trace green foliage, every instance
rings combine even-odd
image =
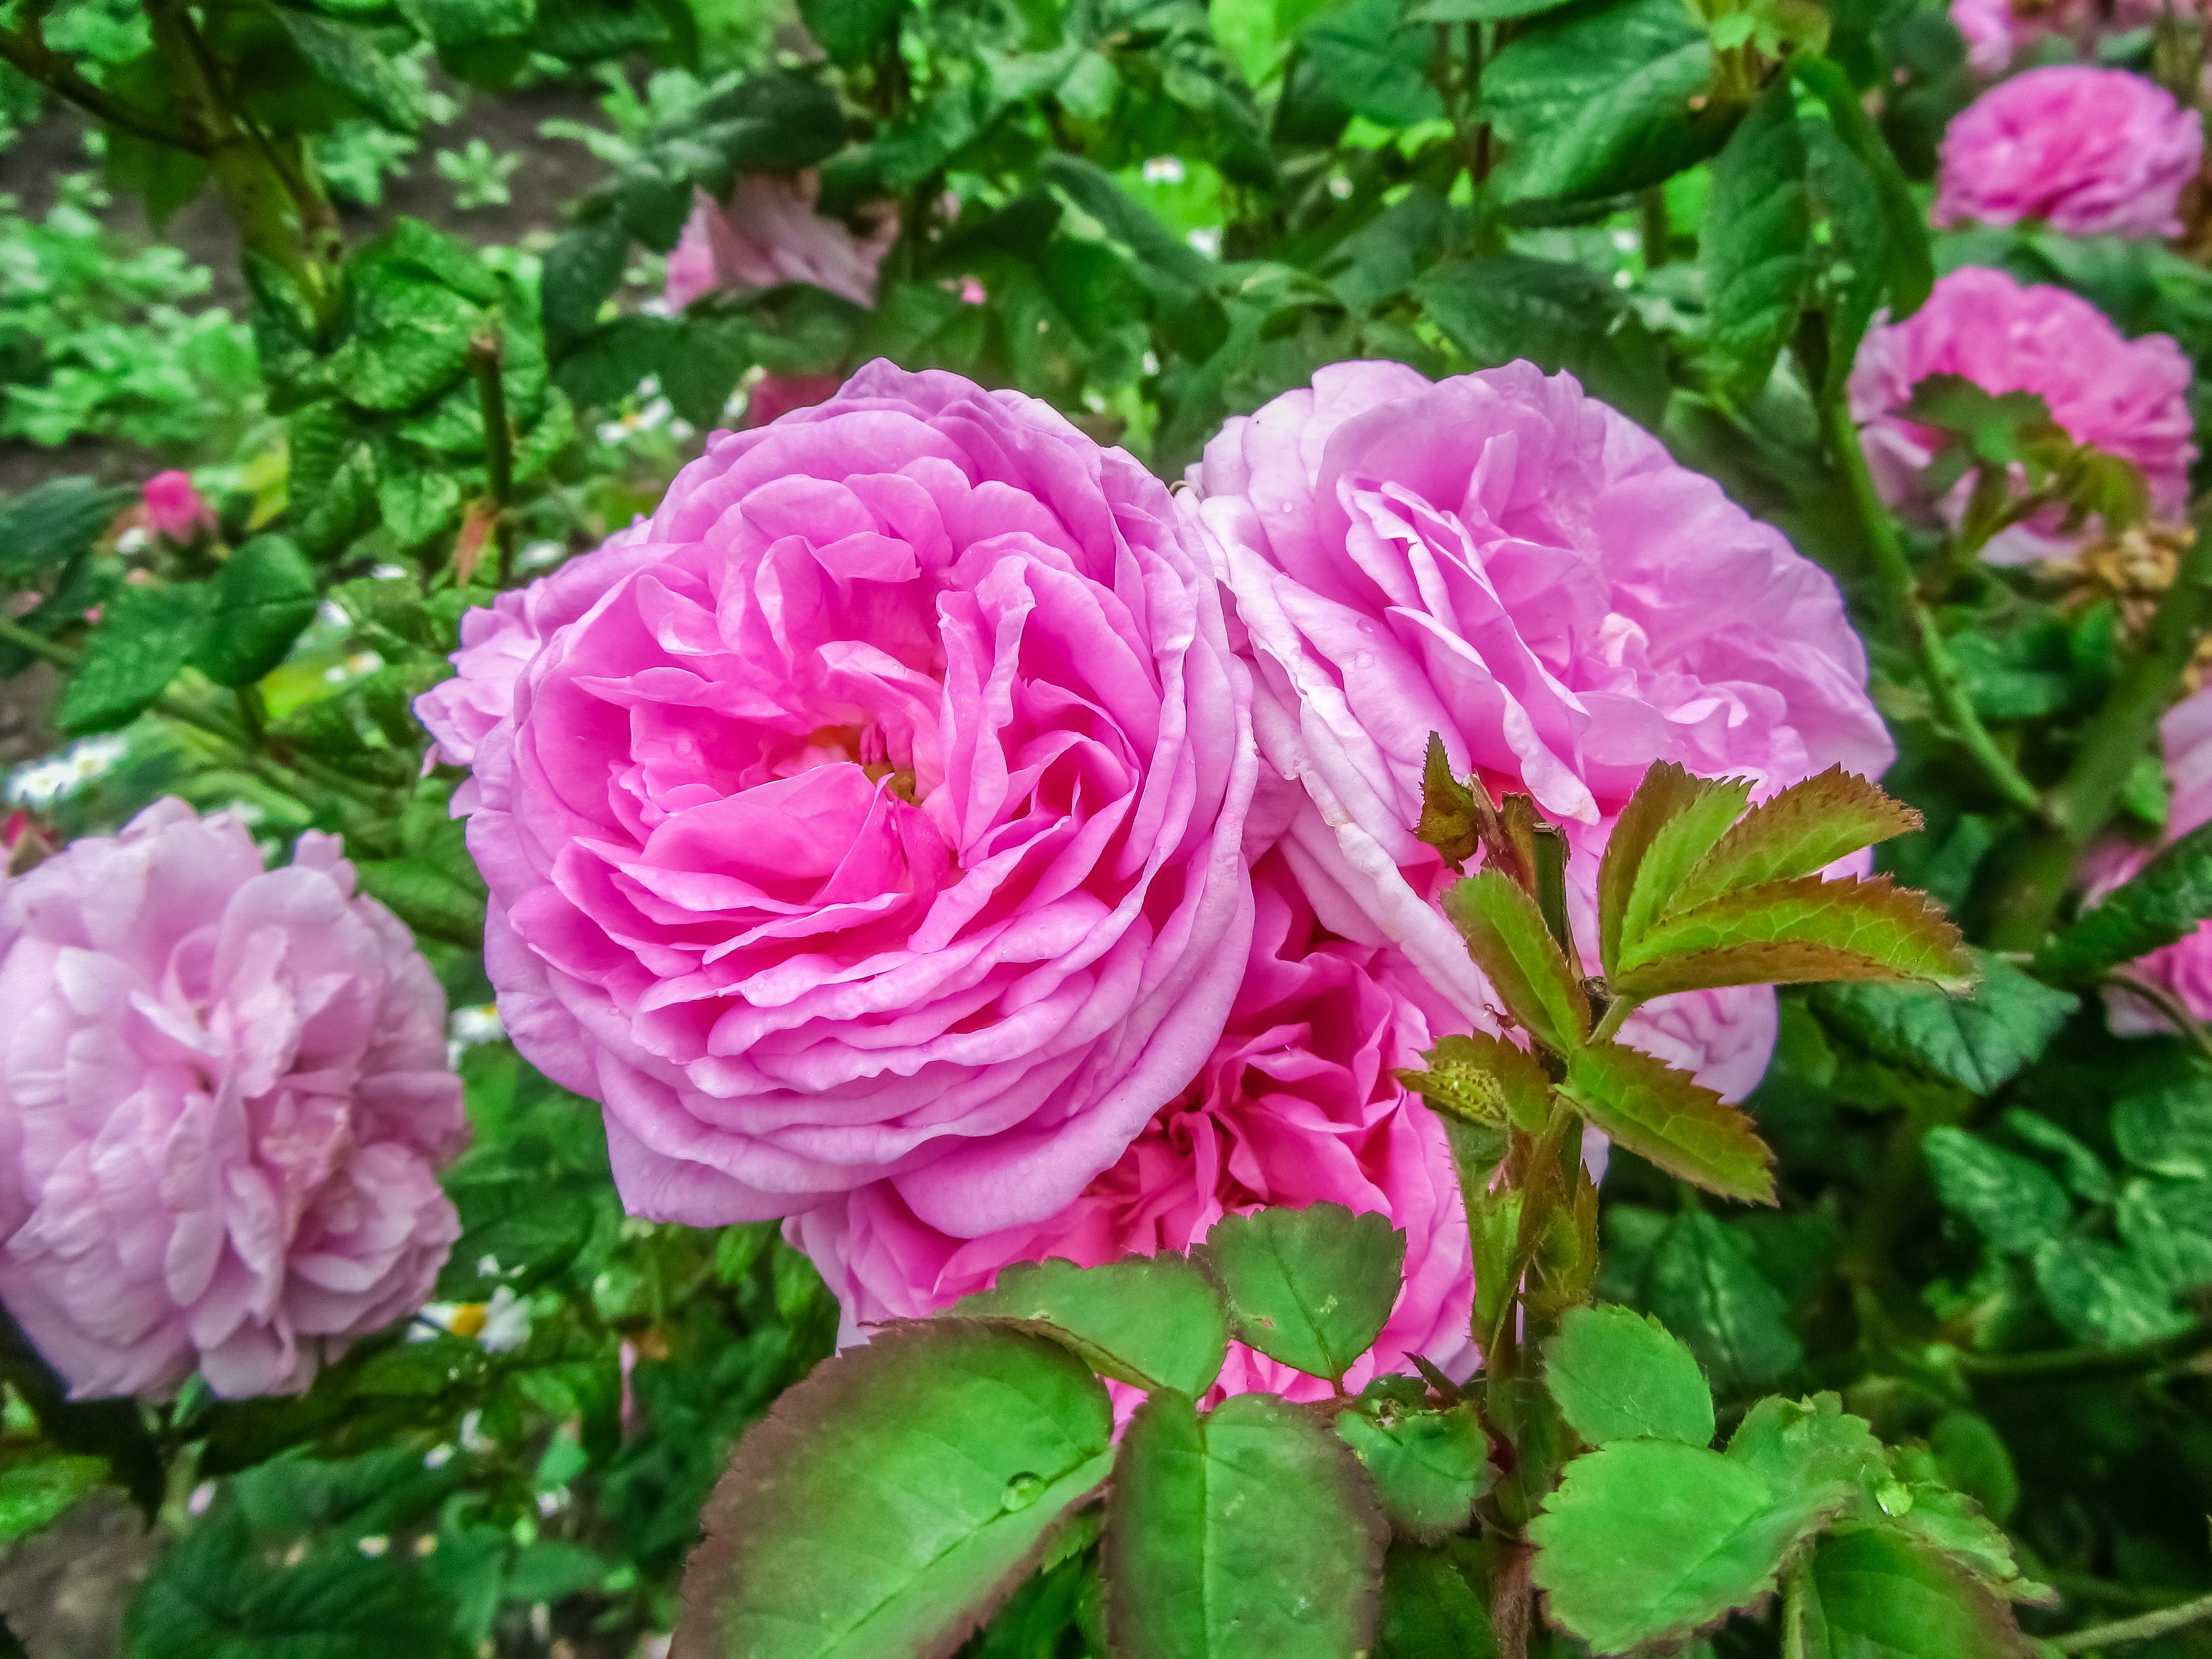
[[[963,1298],[950,1310],[957,1316],[1006,1320],[1065,1342],[1099,1373],[1147,1390],[1170,1388],[1192,1396],[1202,1395],[1216,1380],[1226,1353],[1229,1327],[1221,1294],[1198,1266],[1184,1256],[1164,1253],[1085,1271],[1064,1261],[1018,1263],[1003,1271],[992,1289]]]
[[[1353,1215],[1341,1206],[1324,1203],[1300,1211],[1277,1209],[1225,1217],[1207,1234],[1206,1254],[1227,1297],[1232,1334],[1269,1357],[1314,1376],[1339,1380],[1381,1332],[1397,1296],[1407,1240],[1382,1213]]]
[[[2108,894],[2038,952],[2033,967],[2039,975],[2063,984],[2087,982],[2125,963],[2181,939],[2212,913],[2212,824],[2197,828],[2160,851],[2135,877]]]
[[[1592,1447],[1628,1438],[1668,1439],[1698,1447],[1709,1444],[1715,1431],[1711,1395],[1690,1351],[1656,1322],[1620,1307],[1577,1309],[1564,1320],[1545,1353],[1548,1385],[1569,1425]]]

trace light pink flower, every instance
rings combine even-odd
[[[1156,481],[1033,399],[873,363],[828,403],[709,443],[652,518],[502,607],[455,658],[471,689],[417,705],[445,755],[470,754],[481,791],[469,843],[492,889],[486,954],[507,1029],[541,1070],[605,1104],[615,1174],[634,1212],[704,1225],[786,1214],[880,1178],[932,1224],[969,1234],[1036,1220],[1064,1206],[1187,1082],[1214,1044],[1235,990],[1251,911],[1239,840],[1254,775],[1247,675],[1228,647],[1216,587]]]
[[[2212,820],[2212,688],[2175,704],[2161,721],[2161,741],[2167,778],[2172,789],[2166,835],[2168,842]],[[2173,994],[2198,1021],[2212,1021],[2212,921],[2206,921],[2180,940],[2129,963],[2130,971]],[[2136,874],[2152,855],[2148,849],[2108,842],[2087,862],[2085,903],[2092,903]],[[2148,1001],[2123,992],[2107,991],[2106,1000],[2110,1029],[2124,1036],[2171,1031],[2172,1023]]]
[[[1256,921],[1249,963],[1225,1030],[1197,1076],[1072,1204],[1041,1222],[963,1239],[921,1222],[889,1182],[874,1183],[785,1224],[841,1297],[844,1342],[865,1340],[865,1327],[891,1318],[925,1316],[992,1284],[1008,1263],[1060,1257],[1087,1266],[1198,1244],[1220,1218],[1273,1204],[1301,1208],[1322,1200],[1388,1215],[1408,1237],[1405,1286],[1380,1339],[1346,1377],[1354,1390],[1377,1371],[1409,1371],[1412,1352],[1462,1378],[1474,1364],[1469,1331],[1473,1279],[1464,1208],[1442,1125],[1392,1075],[1435,1043],[1434,1018],[1464,1028],[1395,951],[1334,939],[1322,929],[1280,857],[1267,857],[1253,872]],[[1303,1401],[1327,1397],[1328,1387],[1235,1343],[1212,1397],[1264,1389]]]
[[[1671,759],[1703,775],[1744,775],[1768,793],[1836,763],[1877,776],[1894,751],[1864,691],[1866,659],[1831,580],[1620,414],[1526,362],[1435,384],[1396,364],[1352,362],[1318,370],[1313,383],[1228,424],[1193,470],[1186,507],[1206,532],[1255,665],[1255,723],[1267,770],[1294,781],[1282,846],[1327,927],[1348,940],[1397,944],[1466,1018],[1490,1030],[1496,995],[1433,901],[1449,872],[1415,835],[1426,739],[1438,732],[1459,774],[1477,768],[1494,794],[1524,789],[1569,831],[1571,906],[1593,967],[1596,863],[1610,825],[1652,763]],[[1698,1069],[1711,1085],[1740,1096],[1763,1071],[1775,1024],[1771,989],[1711,993],[1692,1016],[1655,1004],[1630,1024],[1631,1040]]]
[[[743,293],[796,282],[811,284],[866,307],[873,305],[878,269],[898,235],[896,214],[881,210],[866,237],[856,237],[843,222],[816,213],[818,177],[810,170],[793,178],[757,174],[741,176],[726,204],[716,204],[702,192],[696,192],[694,210],[669,261],[665,297],[670,307],[679,310],[705,293],[723,288]]]
[[[1951,0],[1948,14],[1966,42],[1968,68],[1978,76],[1987,81],[2002,75],[2009,66],[2017,49],[2016,40],[2021,30],[2008,0]],[[672,258],[672,287],[674,261]]]
[[[189,544],[202,532],[214,530],[216,521],[214,513],[197,490],[188,472],[173,470],[155,475],[144,484],[143,500],[148,523],[156,532],[179,544]]]
[[[2142,472],[2156,515],[2177,519],[2186,510],[2190,467],[2197,455],[2187,398],[2191,368],[2173,340],[2160,334],[2125,340],[2088,301],[2056,286],[2021,286],[2002,271],[1968,266],[1942,277],[1922,308],[1901,323],[1877,323],[1863,343],[1850,377],[1848,393],[1878,488],[1892,506],[1937,511],[1955,525],[1972,484],[1963,477],[1942,502],[1930,501],[1923,476],[1946,436],[1898,416],[1917,382],[1937,373],[1960,375],[1993,394],[2024,390],[2044,397],[2056,422],[2078,443],[2089,444],[2130,461]],[[2063,513],[2057,510],[2001,533],[1983,551],[1992,563],[2017,564],[2064,555],[2069,545],[2057,538]]]
[[[1998,78],[2022,55],[2054,39],[2064,41],[2076,56],[2094,57],[2100,38],[2156,25],[2169,8],[2184,21],[2197,15],[2196,0],[2112,0],[2108,6],[2097,0],[2055,0],[2055,3],[2035,3],[2017,12],[2008,0],[1951,0],[1948,15],[1966,42],[1968,67],[1983,82]]]
[[[0,890],[0,1298],[79,1396],[171,1390],[197,1367],[216,1393],[235,1396],[303,1388],[322,1359],[421,1305],[460,1229],[434,1171],[465,1137],[460,1084],[446,1062],[443,994],[404,927],[376,902],[359,896],[336,838],[308,832],[288,866],[267,872],[246,829],[228,813],[201,819],[171,799],[144,810],[117,838],[82,838]]]
[[[1931,216],[1938,226],[1972,221],[2002,226],[2039,219],[2070,235],[2174,236],[2183,229],[2176,209],[2180,193],[2199,169],[2203,141],[2199,117],[2149,80],[2125,70],[2059,64],[2026,71],[1989,89],[1952,120],[1939,147],[1939,192]]]

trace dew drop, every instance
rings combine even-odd
[[[1903,1516],[1913,1508],[1914,1499],[1911,1490],[1900,1482],[1891,1480],[1881,1483],[1875,1492],[1876,1501],[1885,1514],[1893,1518]]]
[[[1046,1484],[1042,1479],[1034,1474],[1024,1473],[1014,1476],[1008,1481],[1002,1498],[1002,1510],[1010,1512],[1024,1509],[1035,1502],[1042,1492]]]

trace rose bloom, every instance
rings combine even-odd
[[[1322,1200],[1386,1215],[1408,1236],[1405,1285],[1380,1338],[1346,1378],[1355,1391],[1377,1372],[1409,1371],[1408,1354],[1419,1353],[1456,1378],[1471,1370],[1472,1265],[1464,1208],[1442,1124],[1393,1077],[1397,1068],[1418,1066],[1443,1027],[1465,1029],[1395,951],[1336,939],[1321,927],[1283,859],[1272,854],[1253,870],[1256,920],[1249,963],[1225,1030],[1196,1076],[1071,1204],[1042,1221],[963,1239],[921,1221],[890,1182],[873,1183],[786,1223],[787,1234],[810,1254],[842,1301],[844,1342],[865,1339],[866,1326],[896,1317],[923,1317],[991,1285],[1009,1263],[1062,1257],[1084,1267],[1199,1244],[1219,1218],[1273,1204],[1301,1208]],[[1211,1397],[1261,1389],[1305,1401],[1328,1397],[1330,1387],[1236,1343]]]
[[[267,871],[246,827],[228,813],[202,818],[170,799],[144,810],[118,836],[80,839],[0,890],[0,1298],[78,1396],[170,1391],[197,1367],[217,1394],[237,1396],[304,1388],[321,1360],[422,1305],[460,1228],[434,1172],[465,1137],[461,1085],[446,1063],[444,994],[403,925],[356,888],[336,837],[303,834],[289,866]]]
[[[1969,474],[1941,502],[1930,501],[1922,475],[1948,437],[1896,414],[1920,380],[1939,373],[1960,375],[1995,395],[2021,390],[2040,395],[2069,437],[2132,462],[2144,476],[2154,516],[2172,520],[2186,514],[2190,468],[2197,454],[2187,397],[2191,368],[2175,342],[2162,334],[2127,340],[2088,302],[2056,286],[2021,286],[2002,271],[1968,266],[1941,278],[1923,307],[1901,323],[1878,323],[1864,337],[1850,376],[1848,395],[1878,488],[1891,505],[1939,513],[1955,525],[1973,486]],[[1982,556],[1996,564],[2019,564],[2071,553],[2071,544],[2059,538],[2063,511],[2056,509],[1991,538]]]
[[[2166,772],[2172,789],[2165,839],[2169,842],[2212,820],[2212,689],[2196,693],[2170,709],[2160,724]],[[2212,1021],[2212,921],[2172,944],[2129,963],[2129,971],[2172,994],[2199,1021]],[[2088,860],[2086,903],[2093,902],[2136,874],[2151,856],[2150,849],[2108,842]],[[2172,1022],[2146,1000],[2110,989],[2106,995],[2108,1022],[2114,1032],[2133,1036],[2172,1031]]]
[[[783,1215],[881,1179],[932,1224],[969,1234],[1036,1220],[1065,1206],[1189,1079],[1222,1030],[1251,921],[1239,836],[1255,775],[1246,673],[1229,647],[1217,588],[1158,483],[1033,399],[874,363],[827,403],[710,442],[647,522],[468,623],[458,684],[417,703],[445,757],[475,767],[469,844],[492,890],[486,954],[504,1024],[526,1056],[560,1083],[605,1103],[616,1178],[633,1212],[702,1225]]]
[[[2182,20],[2194,19],[2198,9],[2194,0],[2057,0],[2056,3],[2031,3],[2017,12],[2008,0],[1951,0],[1948,15],[1966,42],[1968,67],[1984,82],[2002,76],[2020,55],[2052,37],[2065,40],[2078,56],[2094,56],[2100,37],[2155,26],[2169,8]]]
[[[216,528],[215,514],[198,491],[187,472],[172,470],[154,476],[143,487],[143,503],[147,522],[155,532],[174,542],[189,544],[202,532]]]
[[[2038,219],[2069,235],[2175,236],[2183,229],[2176,210],[2180,193],[2198,171],[2203,143],[2200,118],[2148,79],[2126,71],[2075,64],[2030,70],[1986,91],[1951,121],[1939,148],[1939,192],[1931,216],[1938,226],[1972,222],[2002,226]]]
[[[719,204],[696,191],[693,212],[669,258],[665,295],[672,309],[681,310],[703,294],[724,289],[742,294],[793,282],[811,284],[866,308],[873,305],[878,269],[897,237],[897,216],[888,210],[878,212],[866,237],[856,237],[842,222],[815,212],[819,176],[809,170],[793,178],[757,174],[740,176],[727,202]]]
[[[1670,759],[1702,775],[1747,775],[1764,795],[1836,763],[1873,777],[1894,752],[1864,690],[1866,659],[1831,579],[1624,416],[1525,362],[1434,384],[1395,363],[1349,362],[1318,370],[1312,383],[1226,425],[1191,472],[1186,507],[1204,528],[1255,663],[1255,724],[1268,770],[1298,782],[1283,843],[1326,928],[1358,944],[1397,944],[1468,1021],[1492,1030],[1497,997],[1434,901],[1453,874],[1415,835],[1428,736],[1440,733],[1457,775],[1477,774],[1493,796],[1523,790],[1567,830],[1571,908],[1587,968],[1596,970],[1594,886],[1609,827],[1653,762]],[[1624,1036],[1734,1098],[1756,1085],[1771,1048],[1776,1015],[1771,988],[1743,988],[1655,1003],[1630,1021]]]

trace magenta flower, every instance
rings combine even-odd
[[[1939,192],[1931,216],[1938,226],[1972,221],[2002,226],[2039,219],[2070,235],[2174,236],[2183,229],[2176,209],[2180,193],[2199,168],[2203,143],[2200,118],[2152,82],[2127,71],[2061,64],[2030,70],[1996,85],[1952,120],[1940,147]]]
[[[178,544],[188,544],[204,531],[213,531],[216,522],[214,513],[197,490],[188,472],[173,470],[155,475],[143,487],[143,502],[147,521],[155,532]]]
[[[1255,666],[1255,724],[1267,771],[1296,785],[1280,807],[1285,853],[1328,929],[1359,944],[1397,944],[1466,1018],[1490,1030],[1496,996],[1433,901],[1450,872],[1414,836],[1427,736],[1440,733],[1457,771],[1477,770],[1494,793],[1523,789],[1569,828],[1571,900],[1592,963],[1596,862],[1612,822],[1653,762],[1671,759],[1703,775],[1747,775],[1767,793],[1836,763],[1872,776],[1894,752],[1864,690],[1866,659],[1831,580],[1622,416],[1525,362],[1434,384],[1396,364],[1352,362],[1318,370],[1313,383],[1228,424],[1193,471],[1186,508],[1206,533]],[[1698,1005],[1711,1086],[1740,1096],[1763,1070],[1774,1026],[1771,991],[1753,988]],[[1662,1053],[1665,1009],[1656,1004],[1630,1025],[1631,1039]]]
[[[2171,842],[2212,820],[2212,688],[2177,703],[2162,719],[2160,731],[2166,775],[2172,789],[2165,839]],[[2212,1022],[2212,921],[2173,944],[2129,963],[2129,972],[2173,994],[2197,1020]],[[2090,860],[2085,903],[2093,902],[2136,873],[2151,855],[2151,850],[2115,843],[2102,848]],[[2172,1030],[2172,1022],[2147,1000],[2112,989],[2106,996],[2110,1029],[2123,1035],[2143,1035]]]
[[[492,889],[487,957],[508,1031],[541,1070],[605,1103],[616,1177],[636,1212],[705,1224],[786,1214],[881,1179],[931,1224],[968,1234],[1035,1221],[1065,1206],[1187,1083],[1214,1045],[1236,988],[1251,912],[1239,841],[1254,775],[1247,676],[1228,646],[1216,587],[1158,484],[1121,452],[1102,450],[1039,401],[874,363],[826,404],[720,438],[678,477],[654,518],[501,606],[455,657],[468,687],[417,704],[447,757],[471,756],[480,791],[469,843]]]
[[[356,889],[336,838],[307,833],[289,866],[268,872],[244,825],[227,813],[200,819],[171,799],[142,811],[118,836],[81,839],[0,890],[0,1298],[79,1396],[171,1390],[197,1367],[216,1392],[233,1397],[304,1388],[321,1360],[422,1305],[460,1228],[434,1171],[465,1136],[460,1084],[446,1062],[443,993],[401,923]]]
[[[702,192],[696,193],[693,213],[669,259],[665,299],[672,308],[681,309],[705,293],[725,288],[741,293],[793,283],[809,283],[866,307],[873,305],[878,268],[897,237],[896,214],[881,210],[866,237],[855,236],[843,222],[815,212],[819,179],[808,171],[793,178],[755,174],[740,177],[726,203],[717,204]]]
[[[2160,334],[2125,340],[2089,302],[2055,286],[2021,286],[2002,271],[1969,266],[1942,277],[1920,310],[1901,323],[1876,325],[1862,343],[1848,391],[1877,485],[1891,505],[1939,513],[1954,523],[1964,510],[1972,480],[1964,478],[1942,502],[1931,501],[1922,476],[1946,438],[1897,415],[1919,381],[1936,374],[1959,374],[1992,393],[2026,390],[2044,397],[2056,422],[2078,443],[2090,444],[2131,462],[2143,473],[2155,514],[2172,520],[2185,513],[2195,450],[2188,399],[2191,365],[2172,340]],[[1991,540],[1983,556],[1994,562],[2014,564],[2069,554],[2071,545],[2057,538],[2063,512],[2056,508]]]
[[[866,1326],[892,1318],[925,1316],[992,1284],[1008,1263],[1060,1257],[1089,1267],[1133,1255],[1188,1249],[1222,1217],[1271,1204],[1301,1207],[1325,1200],[1387,1215],[1409,1236],[1405,1286],[1376,1346],[1352,1368],[1346,1383],[1357,1390],[1376,1371],[1407,1371],[1417,1352],[1457,1377],[1471,1370],[1472,1263],[1463,1203],[1441,1124],[1394,1079],[1441,1034],[1432,1021],[1459,1024],[1397,953],[1330,938],[1279,855],[1268,855],[1253,871],[1256,920],[1249,963],[1225,1030],[1196,1076],[1071,1204],[1043,1220],[970,1238],[951,1236],[917,1218],[890,1182],[876,1182],[786,1223],[842,1299],[844,1342],[864,1340]],[[1327,1397],[1328,1387],[1235,1343],[1213,1396],[1264,1389],[1303,1401]]]

